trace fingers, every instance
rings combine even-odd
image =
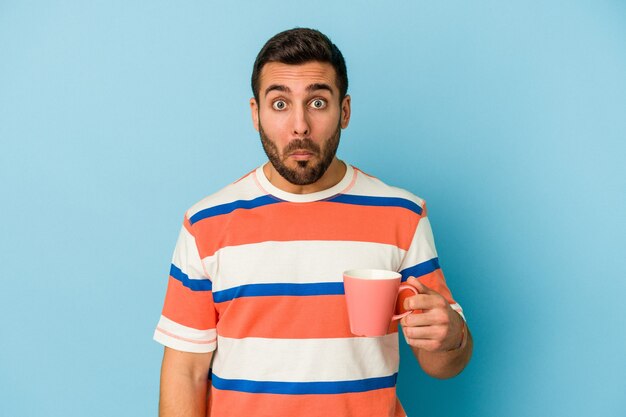
[[[403,327],[403,331],[405,338],[408,342],[412,340],[431,340],[442,341],[446,339],[448,335],[449,329],[444,326],[426,326],[422,327]]]
[[[419,294],[414,296],[408,297],[404,301],[404,308],[408,310],[421,310],[442,309],[446,309],[448,305],[447,301],[441,295],[437,294]]]
[[[413,348],[416,348],[427,351],[432,352],[445,350],[444,344],[440,339],[432,338],[427,338],[429,339],[424,338],[418,339],[420,338],[409,338],[405,333],[405,339],[408,345],[409,345]]]
[[[408,310],[427,310],[439,308],[447,308],[447,301],[437,292],[427,287],[414,277],[409,277],[407,282],[418,290],[419,294],[409,297],[404,300],[404,308]]]
[[[403,318],[402,329],[406,343],[413,347],[430,351],[436,351],[445,350],[447,341],[450,339],[451,326],[445,320],[437,319],[435,321],[428,317],[429,313],[423,314],[414,314]]]
[[[427,287],[414,277],[410,277],[407,282],[418,290],[419,294],[409,297],[404,300],[404,307],[408,310],[420,310],[421,314],[411,314],[403,318],[401,322],[403,333],[408,344],[413,347],[430,351],[434,351],[445,350],[450,343],[451,338],[454,325],[451,318],[451,308],[445,298],[437,292]]]
[[[410,314],[401,319],[401,325],[404,327],[410,327],[433,326],[439,325],[444,326],[448,326],[450,323],[450,317],[445,311],[439,310],[432,310],[417,314]]]
[[[447,350],[459,345],[459,336],[462,336],[463,318],[449,307],[446,309],[438,309],[428,310],[421,314],[411,314],[405,317],[401,321],[402,329],[406,341],[410,346],[433,351]]]
[[[404,308],[407,310],[428,310],[440,308],[446,308],[447,304],[446,300],[442,296],[438,296],[423,294],[418,295],[406,298],[404,302]]]

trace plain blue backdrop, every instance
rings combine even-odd
[[[0,251],[2,270],[0,293],[0,416],[156,416],[161,348],[151,337],[161,310],[171,255],[183,214],[190,205],[261,164],[265,158],[248,114],[249,80],[253,59],[264,42],[276,32],[297,26],[315,27],[328,34],[344,53],[348,65],[354,117],[343,133],[339,156],[383,180],[408,189],[427,200],[443,269],[458,300],[462,303],[475,339],[474,359],[460,377],[442,382],[424,375],[403,343],[398,392],[410,416],[626,416],[626,339],[622,301],[626,287],[625,237],[626,169],[626,3],[616,0],[531,1],[527,0],[302,2],[268,1],[14,1],[0,1]]]

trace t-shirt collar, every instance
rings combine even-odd
[[[267,193],[285,201],[296,202],[312,202],[326,199],[345,192],[352,186],[355,173],[354,168],[350,165],[346,163],[346,172],[343,178],[335,185],[327,189],[312,193],[304,194],[296,194],[287,192],[280,189],[273,185],[267,178],[263,170],[263,165],[259,167],[255,170],[255,177],[260,187]]]

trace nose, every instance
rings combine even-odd
[[[310,132],[310,126],[308,118],[306,111],[303,107],[298,107],[293,113],[293,121],[292,119],[293,127],[293,134],[298,137],[308,136]]]

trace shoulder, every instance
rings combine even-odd
[[[425,207],[425,201],[421,198],[409,191],[402,188],[389,185],[376,177],[368,174],[361,170],[355,167],[353,167],[355,171],[356,179],[353,186],[350,191],[350,194],[404,200],[415,204],[423,210]]]
[[[224,187],[218,191],[201,199],[190,207],[185,213],[185,217],[190,220],[199,213],[209,210],[220,210],[220,208],[243,201],[249,201],[266,195],[259,186],[256,179],[255,170],[253,170],[236,181]]]

